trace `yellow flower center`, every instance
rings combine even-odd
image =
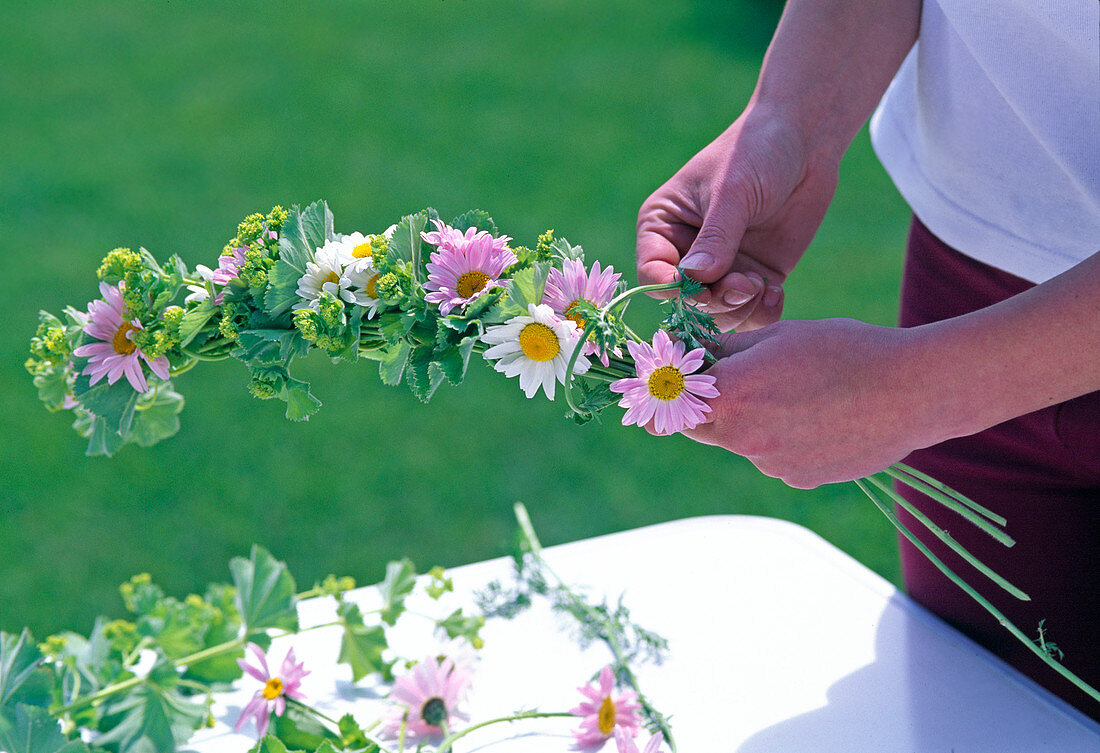
[[[604,698],[598,711],[598,728],[602,734],[611,735],[616,723],[616,707],[610,696]]]
[[[321,281],[322,288],[324,284],[330,282],[334,283],[339,284],[339,275],[334,271],[329,271]]]
[[[655,370],[651,375],[648,381],[648,391],[654,397],[661,400],[668,401],[676,399],[685,389],[685,382],[684,375],[677,369],[671,366],[664,366]]]
[[[552,328],[539,323],[535,322],[525,326],[519,337],[520,346],[524,354],[533,361],[548,361],[553,359],[559,352],[561,348],[558,338]]]
[[[489,281],[489,277],[483,273],[475,270],[464,273],[458,280],[456,286],[456,292],[460,298],[469,298],[484,289],[486,285]]]
[[[280,678],[276,677],[272,677],[267,682],[262,692],[264,698],[268,700],[273,700],[282,694],[284,690],[284,685]]]
[[[365,293],[371,298],[377,298],[376,291],[376,284],[381,274],[376,274],[370,278],[365,287]]]
[[[123,355],[131,355],[136,349],[136,345],[127,336],[128,333],[137,329],[129,322],[124,322],[116,332],[112,340],[112,345],[116,353]]]
[[[352,254],[353,257],[358,259],[372,257],[373,253],[371,245],[369,241],[367,241],[354,247]]]
[[[580,303],[586,303],[593,304],[586,299],[578,299],[573,302],[565,309],[564,314],[565,318],[569,319],[575,322],[579,328],[584,329],[586,322],[584,318],[578,313],[573,313]]]

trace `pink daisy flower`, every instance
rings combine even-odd
[[[616,728],[614,733],[617,749],[617,753],[661,753],[660,747],[665,741],[663,735],[659,733],[652,736],[644,749],[640,752],[633,739],[629,736],[620,728]]]
[[[489,233],[470,228],[464,234],[439,221],[433,221],[437,230],[420,234],[426,242],[437,246],[437,251],[433,252],[427,265],[428,278],[424,286],[429,292],[425,297],[426,302],[439,304],[441,315],[447,315],[455,307],[467,305],[501,282],[500,275],[519,260],[506,244],[512,239],[507,236],[493,237]]]
[[[151,360],[133,341],[133,332],[145,329],[139,320],[126,318],[121,294],[118,287],[100,283],[100,289],[103,299],[89,302],[87,315],[88,320],[84,328],[85,332],[99,341],[80,346],[73,350],[74,356],[90,358],[82,373],[90,376],[90,384],[95,384],[106,376],[108,384],[113,384],[124,374],[135,391],[143,393],[149,389],[141,363],[143,359],[152,372],[162,379],[169,380],[169,361],[164,355]]]
[[[613,299],[621,274],[615,273],[612,266],[602,270],[598,261],[593,262],[590,274],[585,271],[583,263],[578,260],[568,259],[563,262],[563,271],[552,267],[547,279],[542,302],[551,307],[554,312],[576,323],[579,329],[583,330],[586,324],[582,316],[574,312],[577,304],[585,301],[599,308],[607,305]],[[584,355],[596,355],[598,349],[594,341],[585,344]],[[597,355],[606,367],[610,360],[605,352]]]
[[[470,680],[469,670],[456,666],[452,659],[444,658],[440,662],[435,656],[429,656],[413,666],[410,673],[396,679],[390,697],[394,702],[383,719],[382,736],[392,739],[399,739],[403,725],[407,736],[418,740],[442,735],[444,725],[450,726],[451,719],[464,720],[468,717],[457,709],[462,700]]]
[[[635,424],[642,426],[653,420],[656,434],[666,435],[694,427],[703,422],[711,407],[699,398],[713,398],[719,394],[715,386],[715,377],[707,375],[690,375],[702,366],[705,352],[701,347],[685,354],[685,345],[678,341],[673,342],[665,331],[659,329],[654,336],[652,344],[628,342],[627,346],[635,362],[637,377],[618,380],[609,385],[612,391],[623,394],[618,404],[627,409],[622,420],[623,425]]]
[[[632,738],[637,735],[641,725],[640,706],[635,693],[629,689],[614,694],[614,684],[611,666],[605,666],[600,672],[598,683],[579,687],[578,691],[587,699],[569,712],[574,715],[583,717],[579,728],[572,732],[579,747],[592,747],[601,745],[615,733],[620,732]]]
[[[266,654],[257,644],[249,642],[248,647],[255,655],[260,666],[255,666],[242,659],[237,660],[239,665],[247,674],[264,683],[264,687],[257,691],[252,700],[242,711],[235,725],[235,731],[240,731],[251,717],[255,719],[258,734],[260,738],[266,734],[272,709],[277,716],[284,714],[287,697],[301,701],[305,696],[300,689],[301,678],[311,673],[303,668],[303,664],[297,662],[292,648],[288,651],[283,661],[278,675],[273,675],[268,667]]]

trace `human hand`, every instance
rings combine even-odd
[[[706,372],[716,378],[719,397],[707,400],[712,409],[708,422],[682,433],[700,442],[720,446],[748,458],[762,472],[798,488],[812,488],[824,483],[844,481],[873,474],[900,460],[913,450],[945,439],[952,416],[938,415],[947,401],[936,398],[937,380],[920,376],[925,372],[911,368],[920,339],[914,330],[881,327],[846,319],[813,321],[785,321],[751,332],[723,337],[723,358]]]
[[[814,236],[836,188],[839,157],[811,154],[794,131],[777,118],[751,108],[647,199],[640,209],[637,227],[637,271],[639,284],[669,283],[677,279],[676,265],[690,271],[690,277],[708,285],[695,299],[723,331],[754,329],[779,320],[783,303],[782,284]]]

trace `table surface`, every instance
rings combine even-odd
[[[671,716],[680,753],[832,752],[1001,753],[1008,751],[1100,752],[1100,727],[916,605],[889,583],[806,529],[775,519],[745,516],[715,516],[688,519],[549,548],[545,557],[559,575],[596,598],[624,599],[635,621],[669,639],[669,657],[660,665],[640,665],[637,677],[657,707]],[[569,624],[541,603],[512,620],[491,620],[482,632],[486,640],[466,708],[473,723],[522,709],[567,710],[581,700],[576,688],[608,662],[607,650],[598,644],[582,650],[569,637]],[[310,703],[335,717],[351,711],[362,723],[376,717],[386,688],[367,680],[353,686],[349,668],[335,664],[340,639],[337,627],[276,640],[271,653],[278,661],[290,644],[312,672],[302,683]],[[573,719],[549,719],[486,727],[461,740],[457,752],[532,753],[571,750]],[[242,753],[254,743],[251,724],[239,735],[230,728],[256,688],[241,686],[215,703],[218,726],[198,733],[190,747],[201,753]],[[510,560],[503,558],[452,569],[456,603],[468,603],[473,591],[510,573]],[[402,630],[395,647],[407,656],[430,655],[438,646],[428,633]],[[299,605],[303,625],[320,624],[334,617],[331,601],[315,600]],[[366,606],[378,603],[375,588],[364,588],[349,595]]]

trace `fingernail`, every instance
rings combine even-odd
[[[770,308],[776,306],[779,302],[782,294],[782,290],[779,286],[771,285],[765,291],[763,298],[763,305]]]
[[[706,269],[710,267],[713,263],[713,257],[705,253],[699,252],[688,256],[681,261],[679,266],[683,269],[695,271]]]
[[[723,294],[723,299],[725,303],[731,306],[738,306],[743,304],[752,299],[753,294],[749,293],[745,293],[737,290],[728,290]]]

